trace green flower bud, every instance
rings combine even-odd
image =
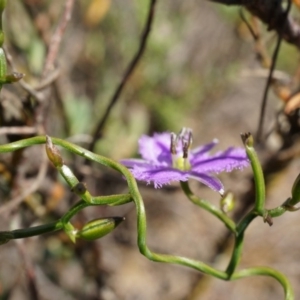
[[[56,148],[52,142],[51,138],[48,136],[46,136],[46,152],[49,159],[53,164],[56,168],[61,168],[63,165],[63,161],[59,151],[57,147]]]
[[[235,198],[233,193],[231,192],[226,192],[224,196],[221,198],[220,205],[221,210],[225,213],[227,213],[233,210],[235,206]]]
[[[125,218],[121,217],[112,217],[108,218],[102,218],[93,220],[84,225],[84,227],[80,230],[78,230],[76,234],[76,238],[80,238],[91,241],[102,237],[106,235],[115,229],[121,222],[125,220]]]
[[[244,145],[249,147],[253,147],[254,143],[254,140],[252,134],[249,132],[241,134],[242,142],[243,140]]]

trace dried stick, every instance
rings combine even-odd
[[[256,137],[257,142],[260,143],[263,135],[263,128],[265,116],[268,94],[272,82],[273,76],[273,74],[277,60],[278,55],[284,32],[286,27],[288,15],[291,8],[291,5],[292,1],[288,0],[288,4],[287,8],[285,12],[285,18],[283,22],[281,27],[281,31],[278,32],[278,38],[275,50],[274,51],[272,58],[272,63],[270,69],[269,74],[264,91],[263,98],[261,104],[261,108],[260,112],[259,121]]]
[[[36,134],[37,131],[35,127],[25,126],[12,126],[10,127],[0,127],[0,135],[4,135],[8,134],[12,135],[25,135]]]
[[[39,103],[43,102],[45,99],[44,95],[41,91],[46,88],[52,84],[58,77],[60,73],[59,69],[57,69],[50,72],[48,73],[46,78],[40,82],[38,86],[34,87],[33,87],[27,83],[23,80],[21,80],[18,82],[23,89],[31,96],[36,99]],[[16,70],[15,66],[13,62],[13,59],[10,53],[7,48],[5,48],[6,58],[8,63],[13,71],[15,71]]]
[[[19,82],[22,88],[32,97],[39,103],[43,103],[45,100],[45,96],[43,92],[39,92],[33,87],[23,80],[22,80]]]
[[[70,21],[74,3],[74,0],[67,0],[65,4],[65,7],[63,15],[60,22],[57,27],[56,30],[51,39],[50,44],[49,50],[47,55],[43,71],[43,77],[45,77],[48,72],[54,69],[54,66],[57,56],[64,32],[69,21]]]
[[[151,0],[146,22],[141,38],[140,43],[139,49],[130,62],[121,80],[109,102],[109,103],[103,116],[100,120],[93,134],[93,138],[90,144],[88,149],[93,152],[97,139],[101,136],[101,132],[109,116],[112,109],[117,102],[122,91],[126,83],[136,67],[144,52],[149,35],[152,26],[155,10],[156,0]]]
[[[23,260],[24,270],[26,272],[27,278],[27,285],[30,296],[30,299],[34,300],[38,300],[42,298],[39,295],[36,278],[35,270],[34,265],[28,253],[27,252],[26,245],[25,245],[23,240],[17,240],[16,243],[20,255]]]
[[[74,4],[74,0],[66,0],[63,14],[53,35],[52,35],[47,56],[45,62],[42,74],[42,78],[47,81],[48,74],[50,71],[50,77],[52,77],[53,70],[54,72],[54,67],[63,36],[65,32],[66,27],[71,18],[71,16]],[[35,115],[36,121],[36,125],[40,134],[44,134],[46,130],[45,129],[45,122],[46,112],[49,105],[49,102],[44,101],[36,110]],[[49,86],[45,85],[43,89],[44,98],[48,98],[50,91]],[[54,81],[50,80],[49,82],[51,83]]]

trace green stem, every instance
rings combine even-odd
[[[273,209],[267,210],[268,215],[271,217],[278,217],[285,213],[287,210],[287,208],[283,206],[278,206],[280,207],[277,207]]]
[[[128,203],[132,201],[132,198],[130,194],[124,194],[104,196],[95,196],[97,197],[92,196],[86,188],[84,184],[80,183],[79,181],[68,166],[64,165],[60,166],[62,167],[57,167],[58,170],[63,177],[67,183],[71,188],[71,190],[75,193],[86,202],[90,204],[91,205],[108,205],[113,206],[120,205]],[[77,186],[81,184],[81,188],[77,191]]]
[[[46,233],[53,232],[62,229],[62,224],[59,219],[59,221],[52,222],[47,224],[39,225],[41,226],[36,226],[24,229],[20,229],[9,231],[9,232],[11,235],[11,239],[18,239],[30,237],[40,235]],[[0,232],[0,237],[1,235],[4,232]]]
[[[228,279],[231,279],[231,277],[235,270],[240,260],[243,248],[244,237],[244,233],[242,233],[237,236],[236,235],[234,247],[232,254],[231,259],[226,270],[226,272],[228,275]]]
[[[168,255],[151,252],[149,256],[149,258],[146,254],[145,256],[152,261],[158,262],[175,264],[185,266],[196,270],[208,275],[210,275],[216,278],[224,280],[227,280],[228,277],[226,273],[209,266],[206,264],[202,262],[187,258],[179,256]]]
[[[75,204],[70,208],[68,212],[67,212],[60,218],[60,222],[61,222],[63,226],[69,222],[74,215],[75,215],[81,210],[89,206],[91,206],[92,205],[88,203],[83,200],[81,200]]]
[[[194,195],[189,186],[188,182],[183,182],[181,181],[180,183],[183,191],[188,198],[191,202],[209,212],[222,221],[225,225],[231,232],[236,233],[236,226],[233,220],[232,220],[218,208],[209,202],[200,198],[195,195]]]
[[[263,171],[259,160],[256,152],[253,146],[253,137],[249,134],[247,134],[244,138],[244,142],[247,155],[250,161],[253,172],[255,185],[255,210],[259,215],[263,216],[264,212],[265,200],[265,183]]]
[[[294,300],[294,296],[293,289],[289,281],[286,276],[279,272],[271,268],[267,267],[255,267],[247,269],[235,273],[232,275],[231,280],[235,280],[240,279],[251,276],[256,276],[258,275],[271,277],[278,281],[282,286],[284,290],[285,298],[285,300]]]
[[[131,195],[127,194],[119,194],[121,195],[116,195],[93,197],[92,198],[91,202],[88,202],[84,200],[81,200],[78,202],[72,207],[69,210],[60,220],[64,223],[68,223],[74,215],[75,215],[81,210],[89,206],[108,205],[113,205],[111,206],[117,205],[121,205],[132,201],[132,199]]]
[[[269,268],[253,268],[237,272],[232,274],[235,269],[241,254],[243,242],[243,235],[245,230],[252,220],[258,215],[263,215],[264,211],[264,198],[265,194],[264,187],[264,181],[260,166],[255,153],[254,149],[247,150],[248,156],[254,171],[255,183],[258,188],[256,192],[256,202],[255,209],[244,218],[237,227],[232,222],[226,215],[219,213],[217,209],[193,195],[188,186],[183,185],[184,190],[190,200],[200,206],[212,213],[222,221],[232,232],[236,232],[236,248],[226,272],[220,271],[213,268],[204,263],[183,257],[156,253],[152,252],[146,245],[146,217],[144,204],[135,179],[127,168],[122,165],[107,158],[93,153],[80,147],[59,139],[53,138],[53,143],[60,146],[73,153],[111,168],[123,174],[127,182],[129,190],[129,194],[132,198],[135,204],[137,212],[138,246],[141,253],[150,260],[158,262],[171,263],[189,267],[223,280],[235,280],[254,275],[260,275],[269,276],[274,278],[281,283],[285,290],[286,300],[293,300],[293,294],[291,286],[286,277],[276,271]],[[11,152],[26,147],[38,144],[43,144],[47,141],[45,137],[41,136],[23,140],[9,144],[0,146],[0,153]],[[88,203],[83,200],[73,207],[73,211],[69,212],[62,218],[63,222],[67,221],[80,209],[93,204],[90,202]]]
[[[244,232],[252,221],[257,217],[257,213],[253,210],[252,210],[241,220],[237,226],[237,231],[238,235],[244,233]]]
[[[95,197],[95,203],[89,203],[83,200],[81,200],[74,205],[64,216],[58,220],[50,223],[32,227],[24,229],[19,229],[10,231],[6,231],[0,232],[0,244],[7,242],[12,239],[18,239],[41,235],[42,234],[52,232],[63,229],[67,226],[72,217],[78,213],[81,210],[89,206],[102,205],[118,205],[130,202],[132,199],[130,195],[126,194],[119,195],[113,195],[109,196]]]
[[[235,243],[230,261],[226,270],[226,274],[227,273],[229,278],[232,278],[231,277],[239,263],[242,254],[244,238],[244,233],[246,229],[248,226],[257,215],[257,214],[252,211],[246,215],[238,225],[237,228],[237,234],[235,237]]]
[[[253,137],[249,134],[243,134],[242,137],[246,150],[247,155],[250,161],[254,177],[255,187],[255,205],[254,209],[245,216],[237,226],[237,233],[235,239],[235,243],[231,258],[226,271],[230,279],[239,263],[242,254],[244,238],[244,233],[247,228],[254,218],[258,215],[263,215],[265,211],[264,207],[265,203],[265,185],[263,173],[258,157],[255,150],[253,146]]]
[[[129,194],[119,194],[121,195],[116,195],[102,196],[92,197],[91,200],[92,205],[102,205],[117,206],[129,203],[133,201],[132,196]]]
[[[83,148],[60,139],[55,138],[51,138],[53,144],[58,145],[73,153],[81,156],[87,159],[101,164],[111,168],[123,174],[127,182],[129,190],[129,193],[135,203],[137,214],[137,222],[138,234],[137,241],[140,252],[150,260],[158,262],[171,263],[193,268],[206,274],[222,279],[226,280],[228,276],[225,272],[217,270],[204,263],[194,260],[179,256],[159,254],[153,252],[146,246],[146,216],[144,204],[135,179],[129,170],[124,166],[110,159],[91,152]],[[11,152],[23,148],[39,144],[44,144],[46,141],[46,137],[41,136],[31,138],[0,146],[0,153]],[[74,211],[82,205],[86,206],[82,201]],[[64,218],[64,222],[67,221],[68,218]]]
[[[234,273],[235,270],[240,260],[243,247],[244,233],[251,222],[259,215],[263,216],[266,212],[271,217],[276,217],[282,215],[287,209],[283,206],[267,211],[264,207],[265,203],[265,183],[262,169],[256,153],[253,147],[253,140],[252,136],[247,134],[243,136],[247,154],[251,164],[254,176],[256,197],[255,198],[255,206],[253,210],[247,214],[237,226],[237,235],[235,240],[235,244],[231,259],[226,270],[230,280],[234,280],[255,275],[262,275],[272,277],[278,281],[283,286],[286,300],[293,300],[294,298],[293,291],[290,283],[284,275],[273,269],[266,267],[259,267],[247,269]]]

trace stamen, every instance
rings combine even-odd
[[[188,148],[191,148],[192,142],[193,144],[192,130],[189,130],[188,135]]]
[[[183,151],[183,157],[184,159],[188,158],[188,154],[189,146],[188,142],[184,141],[182,141],[183,145],[182,147]]]
[[[183,127],[180,131],[178,135],[171,133],[171,140],[170,151],[172,155],[172,161],[173,167],[179,169],[183,171],[186,171],[191,169],[191,165],[188,156],[189,156],[189,152],[192,142],[192,130],[188,128]],[[179,153],[177,152],[179,144],[181,147]]]
[[[191,148],[192,140],[192,133],[191,129],[187,128],[183,128],[181,134],[182,132],[181,139],[183,154],[183,158],[187,158],[188,154],[188,150]]]
[[[171,133],[171,139],[170,150],[171,154],[175,155],[177,154],[176,147],[176,140],[177,138],[175,133]]]
[[[188,129],[185,127],[183,127],[180,131],[177,137],[178,139],[179,140],[185,139],[184,138]]]

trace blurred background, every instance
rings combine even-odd
[[[88,149],[95,138],[94,151],[116,160],[137,156],[139,135],[165,131],[177,132],[183,127],[193,128],[194,146],[206,143],[217,137],[220,141],[219,150],[231,146],[242,146],[240,132],[256,133],[262,97],[277,37],[274,32],[268,32],[265,25],[244,10],[244,15],[259,37],[254,40],[241,16],[239,7],[228,7],[202,0],[175,0],[157,1],[152,27],[143,55],[116,102],[100,132],[95,132],[130,62],[140,46],[142,33],[148,14],[150,1],[126,0],[82,0],[76,1],[17,0],[8,1],[4,16],[5,48],[9,62],[9,70],[26,74],[23,80],[12,85],[5,85],[1,92],[0,103],[0,140],[1,144],[40,134],[45,134],[65,139]],[[18,300],[29,299],[179,300],[256,299],[284,299],[282,288],[274,279],[262,277],[244,279],[236,282],[225,282],[205,276],[187,268],[150,262],[139,253],[136,242],[136,217],[134,205],[130,203],[120,207],[90,207],[79,213],[72,221],[78,228],[91,219],[108,216],[123,216],[127,219],[111,234],[95,242],[79,241],[75,244],[62,232],[10,242],[0,247],[0,299]],[[148,221],[148,241],[150,249],[160,252],[180,255],[198,259],[221,269],[225,269],[230,258],[233,240],[224,226],[216,219],[189,202],[176,184],[157,190],[140,182],[140,188],[145,202]],[[264,131],[268,136],[258,150],[265,172],[267,183],[267,209],[281,204],[289,197],[292,184],[299,172],[299,50],[283,41],[269,95]],[[47,160],[42,146],[35,146],[22,151],[0,155],[0,219],[1,231],[29,227],[59,219],[78,199]],[[298,299],[300,295],[300,270],[299,213],[285,213],[270,227],[259,218],[252,223],[246,233],[245,246],[240,268],[263,265],[273,267],[284,273],[291,281]],[[82,158],[62,152],[65,162],[94,195],[125,193],[127,189],[124,179],[116,172],[98,165],[87,165]],[[233,191],[237,197],[236,209],[230,215],[238,221],[253,205],[253,187],[251,170],[219,175],[227,189]],[[190,183],[196,194],[218,205],[219,195],[195,182]],[[53,59],[49,58],[49,49],[56,43],[57,31],[62,40]],[[299,12],[296,5],[290,14],[299,20]],[[64,17],[67,13],[72,14],[69,21]]]

